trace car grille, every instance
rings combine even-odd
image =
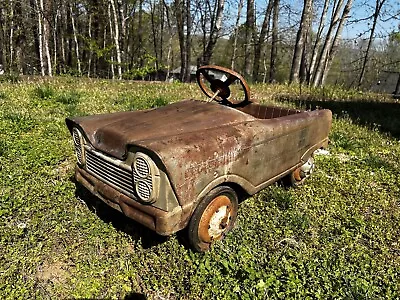
[[[101,180],[109,184],[123,193],[131,197],[133,196],[133,183],[132,172],[117,165],[105,159],[101,156],[94,152],[86,151],[86,162],[87,170],[92,174],[97,177]]]

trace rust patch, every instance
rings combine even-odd
[[[198,233],[200,238],[203,242],[210,243],[215,240],[221,239],[224,232],[228,227],[231,215],[233,215],[231,202],[227,196],[221,195],[212,200],[205,210],[200,220],[199,225]]]

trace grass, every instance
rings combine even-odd
[[[186,98],[202,98],[196,85],[176,84],[158,84],[63,78],[42,81],[4,82],[0,85],[0,231],[0,298],[133,298],[141,294],[151,299],[233,299],[296,298],[392,299],[400,297],[400,199],[400,143],[396,135],[397,104],[379,96],[331,90],[305,92],[293,87],[258,85],[252,87],[257,99],[292,106],[335,105],[335,117],[330,137],[329,155],[316,156],[317,168],[313,177],[302,188],[286,190],[276,185],[271,186],[241,204],[236,228],[223,242],[217,243],[209,253],[198,254],[188,250],[180,234],[165,239],[109,209],[73,184],[74,157],[72,141],[64,123],[65,116],[101,113],[160,106]],[[381,116],[372,103],[393,106]]]

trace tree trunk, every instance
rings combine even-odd
[[[395,96],[399,96],[400,94],[400,73],[399,71],[399,75],[398,79],[394,93]]]
[[[274,0],[273,17],[272,33],[271,48],[270,63],[270,67],[269,82],[272,83],[276,81],[277,57],[278,41],[278,34],[279,18],[278,20],[279,14],[279,5],[280,1],[278,0]]]
[[[79,45],[77,35],[77,31],[76,31],[74,14],[73,12],[72,5],[70,5],[70,9],[71,19],[73,34],[75,45],[75,51],[76,55],[78,72],[79,76],[81,76],[82,75],[81,68],[80,54],[79,49]]]
[[[375,9],[373,17],[373,21],[367,47],[363,61],[362,68],[359,79],[358,84],[359,88],[362,85],[364,78],[367,64],[369,59],[369,55],[370,51],[373,41],[376,27],[378,18],[380,14],[382,7],[386,0],[376,0],[375,5]]]
[[[41,74],[43,76],[45,76],[45,67],[43,55],[43,44],[42,19],[42,15],[41,8],[39,5],[38,0],[35,0],[35,6],[37,11],[38,21],[38,30],[39,50],[39,55]]]
[[[168,46],[167,57],[166,61],[167,67],[166,81],[169,80],[170,73],[171,59],[172,45],[173,33],[173,29],[171,24],[170,13],[170,8],[165,1],[166,0],[160,0],[163,1],[163,5],[165,9],[166,18],[168,29],[169,38],[168,41]]]
[[[14,66],[14,47],[13,49],[14,43],[14,5],[13,0],[11,0],[9,1],[10,5],[10,26],[9,45],[9,58],[10,56],[9,62],[10,66],[10,70],[13,70]]]
[[[323,47],[321,51],[321,54],[317,64],[315,75],[313,79],[313,86],[315,87],[321,84],[321,80],[323,75],[323,73],[326,68],[327,59],[334,40],[334,32],[337,25],[339,21],[339,15],[344,3],[344,0],[338,0],[335,7],[332,8],[332,17],[330,25],[328,29]]]
[[[324,2],[324,6],[322,11],[318,28],[311,56],[311,60],[309,68],[309,71],[307,75],[307,84],[310,84],[313,78],[316,66],[317,59],[322,42],[322,34],[325,26],[325,22],[329,6],[329,0],[325,0]]]
[[[290,79],[289,79],[291,83],[299,83],[299,76],[305,45],[306,36],[310,26],[311,22],[308,21],[311,19],[312,11],[313,0],[304,0],[304,5],[301,19],[299,28],[297,33],[295,47],[293,57],[291,70],[290,75]]]
[[[23,49],[26,42],[26,34],[25,25],[26,27],[23,17],[23,10],[21,2],[16,2],[15,5],[15,33],[16,31],[15,38],[15,71],[20,75],[24,74],[24,70],[23,61],[24,60],[23,53]]]
[[[186,53],[186,63],[185,61],[186,68],[184,74],[184,82],[189,82],[190,80],[191,70],[190,66],[191,60],[191,39],[192,21],[191,10],[190,12],[191,4],[191,0],[186,0],[186,39],[185,43]]]
[[[44,1],[40,0],[40,6],[43,23],[43,41],[44,49],[47,61],[47,71],[49,76],[51,77],[52,75],[52,67],[50,51],[49,46],[49,37],[50,39],[49,29],[48,18],[44,18]]]
[[[217,9],[215,15],[212,16],[212,20],[215,20],[215,22],[211,22],[210,35],[204,50],[202,56],[200,64],[203,65],[208,65],[210,62],[213,52],[215,46],[221,30],[222,20],[225,1],[226,0],[217,0]]]
[[[349,15],[351,8],[352,8],[353,0],[348,0],[344,9],[336,32],[335,37],[330,50],[329,53],[325,67],[321,80],[321,85],[324,85],[331,66],[334,58],[338,50],[338,45],[340,40],[344,25]]]
[[[269,27],[274,0],[269,0],[267,8],[265,12],[263,23],[261,29],[259,38],[256,44],[255,43],[254,54],[253,75],[253,79],[256,81],[260,80],[259,79],[259,70],[261,58],[261,51],[263,44],[264,46],[265,39],[269,32]]]
[[[114,35],[112,23],[111,6],[110,2],[108,5],[109,27],[110,27],[110,37],[113,41],[114,38]],[[111,78],[114,79],[115,79],[114,61],[114,57],[111,51],[110,57],[111,65],[110,63],[111,73]],[[106,31],[104,34],[104,43],[103,48],[106,48]],[[113,0],[109,1],[111,2]]]
[[[116,49],[117,63],[118,79],[121,80],[122,78],[122,66],[121,68],[122,63],[121,58],[121,54],[119,42],[119,33],[118,16],[115,5],[114,0],[110,0],[111,5],[113,13],[114,27],[114,41]]]
[[[155,60],[156,70],[158,70],[159,61],[158,52],[158,38],[157,40],[158,33],[156,21],[155,17],[157,4],[156,3],[155,1],[150,1],[150,13],[151,19],[150,17],[151,23],[152,38],[153,44],[153,49],[155,56]]]
[[[246,26],[245,59],[245,73],[244,71],[246,79],[250,79],[251,74],[252,74],[251,70],[252,64],[251,57],[253,56],[252,53],[255,31],[255,15],[254,0],[247,0],[247,7]]]
[[[235,68],[235,64],[237,49],[237,45],[239,30],[240,21],[241,15],[241,11],[243,7],[243,0],[239,0],[237,16],[235,25],[235,29],[233,45],[233,50],[231,60],[231,69],[233,69]]]

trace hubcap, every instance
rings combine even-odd
[[[200,219],[198,232],[201,240],[208,243],[222,238],[224,233],[227,231],[230,225],[231,217],[231,212],[232,208],[230,200],[226,195],[220,195],[212,200],[206,208]]]
[[[294,171],[294,178],[297,180],[295,181],[300,181],[310,176],[311,175],[313,171],[315,166],[313,157],[310,157],[307,161],[306,163],[305,163],[299,168]]]

